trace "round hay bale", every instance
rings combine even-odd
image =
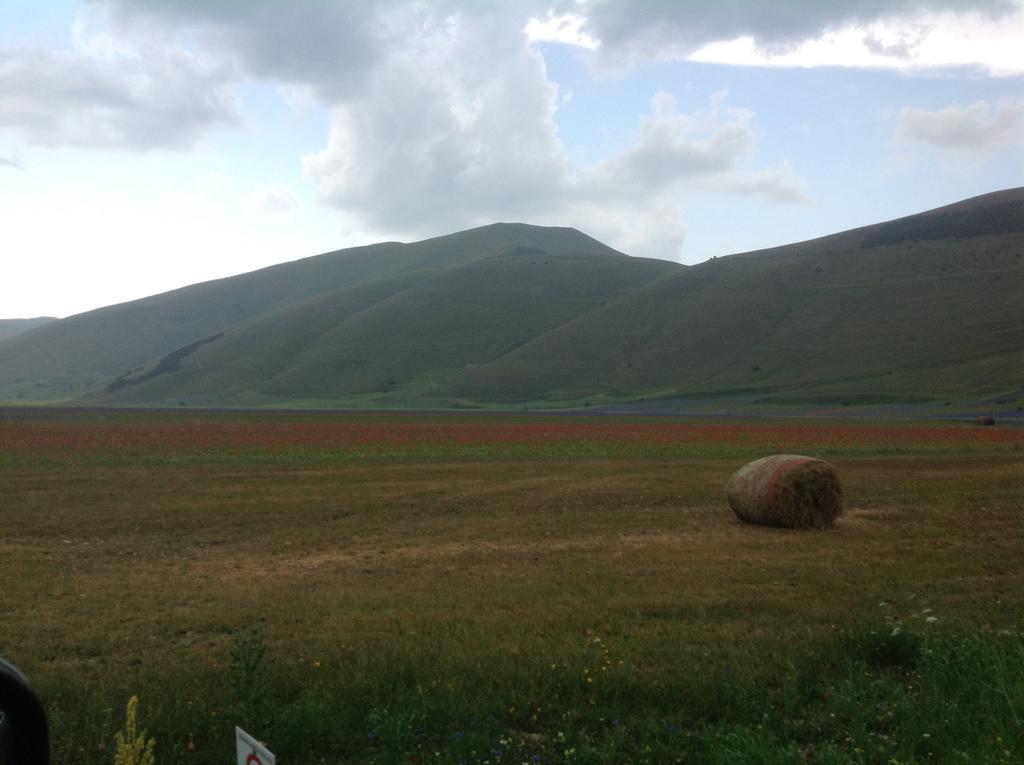
[[[843,491],[837,471],[831,464],[822,460],[800,455],[772,455],[751,462],[736,471],[729,480],[726,489],[729,505],[739,519],[755,524],[790,528],[822,528],[831,526],[844,509]]]

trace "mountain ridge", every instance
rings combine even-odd
[[[514,402],[501,385],[516,367],[532,370],[534,385],[520,385],[515,393],[524,400],[539,398],[621,397],[640,390],[647,396],[710,394],[727,395],[753,389],[767,392],[812,386],[835,389],[837,401],[859,393],[857,386],[842,392],[842,380],[859,376],[883,390],[903,395],[917,391],[923,399],[987,391],[976,373],[945,385],[927,384],[902,370],[905,360],[918,369],[944,361],[954,376],[956,365],[973,364],[974,348],[987,347],[986,358],[1024,348],[1024,271],[1021,266],[1024,237],[1018,233],[975,236],[965,243],[928,241],[864,248],[864,238],[892,221],[802,242],[714,259],[645,287],[588,322],[588,326],[570,325],[490,368],[475,370],[456,390],[461,395]],[[989,194],[939,209],[962,209],[1024,199],[1024,188]],[[986,312],[997,317],[993,326],[1005,343],[992,343],[992,333],[968,335],[957,328]],[[568,347],[587,349],[572,356],[577,365],[571,370],[544,363]],[[710,298],[716,309],[711,315],[697,313],[707,285],[718,283]],[[1023,367],[1000,384],[1007,389],[1024,385]],[[838,359],[860,345],[858,363],[853,369]],[[684,306],[668,317],[659,309],[672,297]],[[852,291],[864,291],[875,304],[876,317]],[[687,343],[682,325],[701,327],[692,342]],[[786,312],[799,310],[799,323],[786,325]],[[1024,221],[1024,208],[1014,207],[1015,226]],[[992,290],[990,279],[1005,277],[1012,280]],[[725,354],[707,346],[716,339],[728,348]],[[819,295],[812,307],[799,292]],[[632,327],[632,333],[614,345],[619,333]],[[895,220],[904,221],[937,214],[930,212]],[[800,332],[800,327],[816,328],[815,333]],[[661,335],[646,328],[661,325]],[[760,326],[771,329],[759,339]]]
[[[40,316],[42,317],[0,319],[0,342],[49,323],[58,320],[56,317]]]
[[[850,400],[867,397],[924,400],[990,395],[1024,386],[1024,187],[982,195],[928,211],[788,245],[721,257],[693,266],[629,257],[574,229],[498,223],[413,243],[381,243],[318,255],[81,314],[0,342],[0,398],[137,405],[340,406],[563,406],[679,396],[738,396]]]
[[[415,273],[441,270],[458,264],[517,253],[582,251],[592,255],[631,259],[575,229],[498,223],[412,243],[381,243],[321,254],[231,277],[213,280],[73,316],[0,343],[0,399],[69,400],[86,394],[93,397],[113,380],[128,377],[176,350],[205,337],[337,289],[378,288],[389,279],[401,280]]]

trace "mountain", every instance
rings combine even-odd
[[[0,319],[0,341],[14,337],[27,331],[51,322],[57,320],[53,317],[36,317],[38,318],[20,319]]]
[[[0,343],[0,400],[78,400],[86,403],[257,406],[556,406],[688,397],[729,401],[829,403],[964,401],[1024,392],[1024,189],[1013,188],[923,213],[787,246],[717,258],[695,266],[628,257],[573,229],[497,224],[411,244],[387,243],[333,252],[58,320]]]
[[[453,388],[452,395],[498,402],[686,396],[720,397],[754,393],[771,400],[855,402],[993,396],[1024,387],[1024,188],[979,197],[933,211],[793,245],[721,258],[673,273],[464,375]]]
[[[414,382],[430,386],[475,363],[483,363],[578,315],[681,266],[662,261],[630,258],[573,229],[497,224],[411,244],[387,243],[333,252],[77,315],[0,343],[0,399],[61,400],[78,399],[119,403],[198,401],[211,403],[278,402],[301,398],[335,398],[390,390]]]

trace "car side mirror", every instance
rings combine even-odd
[[[0,658],[0,765],[50,765],[49,728],[44,708],[39,698],[23,674],[10,663]]]

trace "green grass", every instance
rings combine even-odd
[[[108,764],[129,696],[140,695],[140,723],[156,740],[157,762],[210,764],[230,761],[236,723],[260,737],[287,763],[304,763],[879,763],[1017,763],[1024,748],[1024,680],[1021,453],[1006,445],[937,451],[896,440],[899,451],[865,453],[833,447],[850,507],[832,531],[788,532],[737,523],[724,503],[723,485],[751,450],[768,449],[766,431],[753,430],[746,446],[688,445],[689,451],[646,453],[590,442],[526,449],[445,443],[357,458],[308,448],[271,454],[222,453],[223,460],[184,446],[157,454],[97,453],[78,460],[33,460],[9,454],[1,465],[0,654],[18,664],[36,684],[51,714],[56,763]],[[258,415],[183,416],[79,411],[46,413],[76,437],[138,426],[143,430],[261,424]],[[811,446],[839,426],[810,423],[799,427]],[[3,443],[37,421],[1,421]],[[287,423],[317,423],[322,416],[279,414]],[[382,422],[397,428],[411,418],[393,417]]]
[[[452,655],[441,646],[352,648],[329,658],[282,656],[272,644],[248,673],[225,651],[218,666],[166,675],[142,667],[130,683],[125,676],[97,687],[81,680],[63,682],[50,695],[57,761],[101,763],[111,760],[106,750],[125,698],[141,691],[146,732],[157,739],[158,761],[224,762],[232,756],[234,723],[257,732],[288,762],[446,763],[521,762],[572,763],[921,763],[932,762],[1015,763],[1024,751],[1024,727],[1019,719],[1024,698],[1024,643],[1020,636],[898,634],[899,642],[882,623],[798,646],[766,659],[753,647],[730,647],[652,682],[643,655],[634,655],[625,640],[586,632],[560,656]],[[234,637],[235,648],[263,635],[242,630]],[[190,738],[198,751],[187,751]]]

